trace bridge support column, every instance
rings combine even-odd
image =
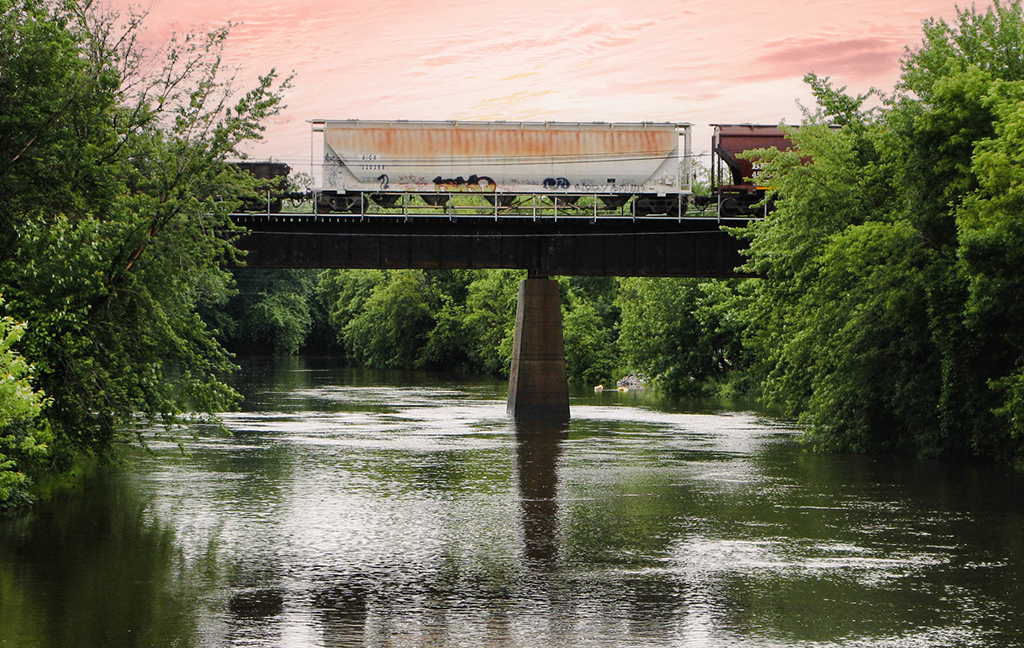
[[[551,422],[569,421],[569,401],[558,284],[555,280],[532,276],[520,282],[519,288],[513,352],[510,376],[507,410],[516,420],[533,420]]]

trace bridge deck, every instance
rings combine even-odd
[[[722,230],[723,226],[744,227],[749,220],[684,217],[570,217],[517,218],[485,216],[360,216],[296,214],[235,214],[232,221],[249,229],[236,245],[247,252],[246,262],[249,267],[299,268],[462,269],[466,268],[527,269],[539,275],[668,276],[727,277],[739,276],[735,269],[742,261],[743,242]]]

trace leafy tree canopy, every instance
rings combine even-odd
[[[216,411],[229,405],[237,396],[217,377],[230,366],[226,355],[197,314],[197,306],[226,293],[230,278],[219,266],[234,254],[229,239],[219,233],[231,229],[227,215],[252,182],[225,161],[243,155],[240,145],[261,135],[261,122],[280,108],[282,84],[273,70],[250,91],[236,98],[221,68],[220,54],[228,29],[173,38],[159,58],[141,49],[143,15],[105,13],[100,6],[68,0],[0,0],[0,181],[0,289],[11,317],[28,324],[19,350],[35,367],[34,380],[53,400],[42,414],[53,431],[51,460],[60,467],[80,453],[107,455],[120,432],[140,414],[169,423],[185,413]]]
[[[762,369],[768,396],[806,420],[812,441],[836,449],[877,450],[904,448],[927,454],[974,454],[1012,458],[1021,456],[1021,381],[1024,356],[1021,335],[1022,210],[1019,164],[1024,100],[1020,84],[1024,79],[1020,45],[1024,24],[1020,2],[996,3],[982,14],[973,8],[958,10],[956,22],[926,21],[922,45],[905,56],[901,83],[880,109],[863,110],[864,97],[846,97],[825,79],[807,77],[820,106],[791,134],[798,151],[770,154],[765,171],[774,186],[777,211],[752,231],[749,267],[764,273],[748,312],[747,343],[765,354]]]

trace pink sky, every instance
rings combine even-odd
[[[147,25],[153,45],[165,42],[170,32],[235,23],[225,52],[228,65],[239,68],[240,89],[251,86],[256,76],[273,68],[284,74],[296,72],[294,87],[286,93],[287,109],[267,127],[264,141],[250,148],[252,157],[281,159],[299,170],[308,170],[310,151],[309,119],[509,120],[514,121],[665,121],[694,123],[694,153],[708,151],[711,123],[800,123],[798,102],[812,104],[801,77],[811,70],[859,93],[872,86],[890,92],[899,72],[899,60],[906,48],[921,43],[921,21],[929,17],[955,19],[955,0],[337,0],[161,0],[153,4]],[[128,2],[107,0],[116,7]]]

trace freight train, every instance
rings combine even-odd
[[[304,193],[290,192],[285,181],[291,168],[281,162],[245,163],[243,168],[264,181],[259,196],[246,201],[246,210],[278,213],[285,199],[311,200],[315,214],[418,214],[520,216],[561,216],[682,217],[691,204],[705,212],[712,205],[720,217],[764,214],[765,187],[757,186],[755,162],[737,155],[747,149],[790,146],[785,134],[775,126],[743,125],[714,125],[710,195],[695,196],[691,184],[691,124],[681,123],[466,122],[313,120],[313,133],[322,133],[323,163],[319,187]]]
[[[712,143],[712,160],[710,172],[711,193],[706,199],[698,196],[698,202],[714,202],[717,206],[717,212],[720,217],[753,216],[766,214],[772,206],[764,201],[768,187],[759,182],[758,161],[742,154],[757,149],[776,148],[782,151],[791,148],[792,144],[787,135],[779,127],[762,125],[732,125],[716,124],[714,128]]]

